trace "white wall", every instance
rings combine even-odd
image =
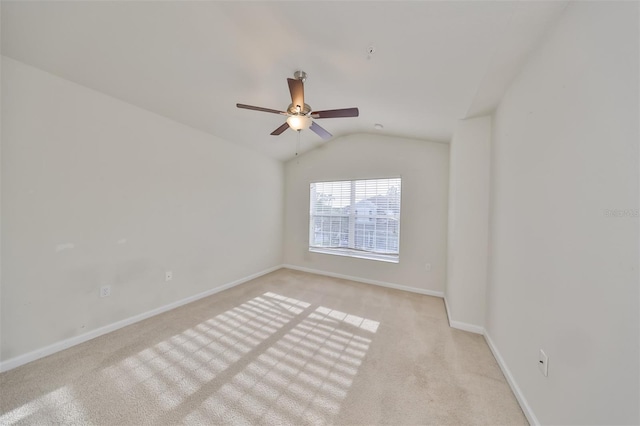
[[[487,331],[538,421],[544,424],[639,424],[639,415],[639,337],[638,216],[610,217],[606,210],[637,210],[639,197],[638,174],[639,114],[639,59],[638,2],[573,2],[509,89],[495,115],[492,154],[491,256],[487,303]],[[549,357],[549,378],[538,372],[538,350],[543,347]]]
[[[336,139],[285,164],[286,199],[285,210],[285,263],[294,266],[402,286],[419,291],[443,292],[446,272],[446,237],[447,215],[448,163],[449,145],[368,134],[357,134]],[[309,252],[309,183],[315,181],[361,179],[402,176],[400,259],[398,264]],[[425,263],[431,263],[431,271],[426,272]]]
[[[42,347],[185,298],[282,264],[283,170],[281,163],[16,61],[2,57],[2,200],[2,361],[10,359]],[[98,298],[101,285],[112,285],[112,297]],[[173,270],[173,282],[164,283],[164,270]]]
[[[459,121],[451,142],[450,155],[447,277],[447,282],[445,294],[451,326],[482,334],[484,325],[488,253],[490,166],[491,117],[486,116]]]
[[[3,200],[2,191],[2,144],[2,108],[0,104],[0,359],[1,361],[2,343],[2,331],[1,329],[2,325],[1,321],[2,317],[2,275],[3,277],[2,268],[3,263],[2,258],[2,246],[1,241],[3,241],[2,216],[2,198]],[[1,61],[0,64],[0,83],[3,77],[2,70]],[[0,84],[0,101],[3,97],[2,90],[2,84]],[[0,2],[0,23],[1,21],[1,17],[2,5]],[[1,45],[1,37],[0,38],[0,47]],[[2,32],[0,31],[0,36]]]

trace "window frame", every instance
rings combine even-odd
[[[392,263],[396,264],[400,262],[400,240],[402,216],[402,176],[392,176],[390,177],[362,178],[335,180],[325,180],[309,181],[308,185],[309,191],[308,204],[309,208],[308,227],[309,225],[308,242],[309,252],[321,254],[341,256]],[[369,196],[356,202],[356,187],[358,182],[381,180],[390,180],[397,179],[400,194],[398,196],[397,235],[397,252],[391,253],[379,252],[362,249],[354,248],[356,239],[356,231],[358,216],[356,209],[357,204],[380,194]],[[317,201],[313,199],[313,185],[325,183],[346,183],[350,183],[350,200],[349,205],[345,206],[350,208],[348,213],[342,214],[319,214],[313,209],[312,202]],[[320,216],[324,216],[332,218],[337,217],[344,217],[348,219],[348,227],[349,231],[347,240],[350,247],[325,247],[312,244],[316,230],[314,226],[314,219]],[[389,216],[379,217],[378,209],[374,214],[365,215],[371,220],[385,219],[389,220]],[[338,234],[344,234],[344,232],[338,232]]]

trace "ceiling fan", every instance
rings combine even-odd
[[[287,116],[286,122],[271,133],[271,135],[279,135],[289,128],[299,131],[309,128],[323,139],[326,140],[332,137],[332,134],[317,124],[313,119],[335,118],[342,117],[359,117],[359,112],[358,108],[350,108],[319,111],[313,111],[311,107],[304,102],[304,85],[307,75],[304,71],[296,71],[294,74],[294,79],[289,78],[287,79],[292,101],[286,111],[282,111],[243,104],[235,104],[239,108],[272,113]]]

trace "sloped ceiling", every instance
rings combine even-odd
[[[236,109],[236,102],[284,110],[290,102],[286,79],[299,69],[307,72],[305,99],[315,110],[352,107],[360,108],[360,118],[326,119],[319,123],[335,136],[361,132],[374,132],[375,122],[385,126],[379,133],[447,143],[458,119],[491,112],[528,55],[565,8],[565,2],[520,1],[424,2],[330,2],[183,2],[92,2],[2,2],[2,54],[227,140],[257,150],[276,159],[287,160],[295,154],[296,133],[289,130],[279,137],[268,135],[284,121],[279,115]],[[302,133],[302,152],[324,142],[309,130]],[[376,47],[373,55],[366,54],[369,46]]]

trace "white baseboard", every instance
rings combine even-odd
[[[283,267],[289,269],[296,270],[309,273],[354,281],[369,284],[405,291],[420,294],[444,298],[444,292],[422,289],[391,283],[375,280],[340,274],[319,270],[296,266],[297,265],[284,264]]]
[[[530,425],[536,426],[540,424],[517,384],[506,364],[485,328],[475,325],[457,321],[453,321],[451,318],[449,305],[446,297],[444,297],[445,306],[450,327],[483,335],[492,353],[503,373],[507,381]]]
[[[468,323],[452,320],[451,317],[449,305],[446,297],[444,297],[445,307],[450,327],[453,328],[478,334],[484,335],[485,331],[484,327]]]
[[[282,268],[282,265],[278,265],[209,290],[157,308],[113,323],[74,337],[60,341],[42,348],[37,349],[28,353],[0,362],[0,372],[4,372],[44,357],[82,343],[100,336],[159,314],[236,286],[266,274]]]
[[[530,424],[536,426],[540,424],[533,411],[528,403],[501,355],[485,328],[484,335],[485,339],[488,345],[503,373]]]
[[[446,296],[443,296],[445,307],[445,309],[447,316],[448,321],[451,327],[451,321],[450,310]]]

